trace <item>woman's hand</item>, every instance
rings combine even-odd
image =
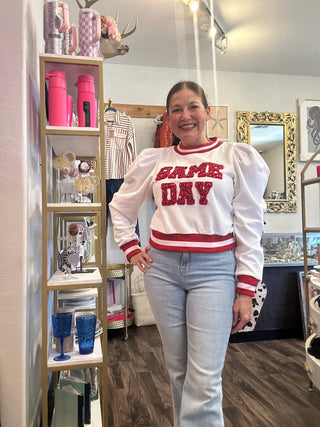
[[[149,269],[152,262],[152,258],[148,255],[149,250],[151,249],[150,246],[147,246],[144,251],[138,253],[134,255],[130,258],[130,262],[134,265],[135,265],[144,273],[146,272],[146,268]]]
[[[244,294],[240,294],[235,300],[233,307],[233,320],[231,334],[235,333],[242,329],[252,318],[252,297]]]

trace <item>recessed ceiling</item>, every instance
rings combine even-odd
[[[122,30],[132,16],[132,23],[138,18],[138,27],[134,34],[124,40],[131,50],[125,55],[112,58],[106,62],[118,64],[176,68],[196,68],[198,63],[201,69],[212,69],[215,63],[218,70],[312,76],[320,76],[320,28],[319,24],[320,8],[320,0],[245,0],[213,0],[215,16],[227,34],[228,40],[228,52],[224,55],[214,48],[216,60],[213,62],[211,42],[203,31],[198,32],[199,58],[196,62],[194,27],[192,14],[182,0],[100,0],[92,6],[101,14],[114,17],[119,10],[118,28]],[[77,23],[79,9],[75,0],[69,0],[70,21]],[[202,14],[199,18],[199,25],[204,22]],[[79,0],[84,6],[86,0]]]

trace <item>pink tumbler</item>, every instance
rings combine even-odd
[[[78,89],[77,107],[78,113],[78,123],[80,127],[96,127],[97,115],[97,101],[95,98],[95,93],[94,78],[89,75],[80,75],[75,85]]]
[[[48,94],[49,123],[50,126],[67,126],[67,93],[65,73],[59,70],[52,70],[45,75],[47,80],[49,81]]]
[[[81,8],[79,14],[79,46],[81,51],[81,55],[85,56],[96,57],[98,53],[100,45],[101,29],[101,19],[100,14],[96,11],[92,9],[88,8]]]

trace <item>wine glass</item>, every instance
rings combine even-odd
[[[60,313],[56,313],[52,315],[53,333],[55,338],[60,339],[61,351],[60,355],[54,357],[54,361],[62,361],[70,359],[71,356],[64,354],[63,349],[63,344],[64,338],[68,337],[71,333],[72,313],[70,312],[62,312]]]

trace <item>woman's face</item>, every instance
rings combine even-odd
[[[184,146],[191,146],[204,144],[208,142],[206,136],[206,121],[209,120],[210,110],[210,106],[206,109],[203,104],[200,96],[191,90],[189,89],[183,89],[173,95],[170,101],[168,114],[169,124],[173,133],[179,138]]]

